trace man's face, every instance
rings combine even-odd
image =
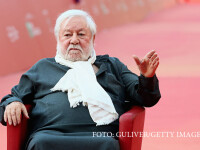
[[[87,23],[85,18],[81,16],[75,16],[68,20],[68,18],[62,22],[60,29],[59,36],[59,41],[61,49],[61,53],[63,54],[65,59],[72,61],[84,61],[88,60],[89,56],[90,56],[93,44],[93,41],[91,41],[92,37],[91,31],[90,30],[87,26]]]

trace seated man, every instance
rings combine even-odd
[[[20,116],[22,112],[28,119],[30,115],[30,130],[25,149],[30,150],[76,150],[80,149],[91,150],[119,150],[119,144],[117,138],[114,138],[119,129],[119,118],[126,110],[124,106],[126,101],[131,101],[130,105],[138,105],[148,107],[155,105],[161,97],[159,89],[158,82],[155,72],[159,64],[159,59],[155,51],[151,51],[141,60],[136,56],[133,57],[141,73],[140,77],[133,73],[121,62],[116,58],[106,55],[96,56],[94,48],[94,43],[96,31],[96,26],[91,16],[86,12],[79,10],[68,10],[60,15],[56,21],[55,30],[55,35],[57,42],[57,52],[55,58],[46,58],[39,61],[29,70],[23,74],[18,85],[12,87],[12,93],[4,97],[1,102],[0,108],[4,110],[4,116],[0,116],[2,124],[6,124],[6,122],[15,126],[20,123]],[[113,133],[114,137],[97,137],[93,136],[93,132],[106,132]],[[33,108],[30,114],[28,114],[24,104],[32,104]]]

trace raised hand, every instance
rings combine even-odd
[[[139,69],[141,74],[146,77],[153,77],[155,74],[157,68],[159,64],[159,58],[155,50],[153,50],[151,51],[145,55],[146,56],[142,59],[139,59],[137,56],[133,55],[133,57]]]

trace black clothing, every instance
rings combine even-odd
[[[87,107],[80,105],[75,108],[70,108],[67,92],[64,93],[59,91],[54,92],[50,91],[60,79],[70,68],[56,63],[54,58],[45,58],[36,63],[32,68],[22,75],[19,84],[12,88],[12,94],[7,95],[2,99],[0,107],[2,114],[0,116],[0,120],[4,125],[3,116],[3,110],[5,106],[14,101],[19,101],[25,104],[32,104],[33,108],[31,114],[29,114],[30,118],[30,135],[28,144],[28,150],[34,149],[35,150],[46,149],[50,150],[50,148],[54,149],[52,145],[56,145],[56,141],[61,148],[57,146],[56,149],[61,150],[63,147],[67,147],[71,150],[82,149],[84,144],[86,149],[97,149],[96,145],[105,142],[98,150],[113,149],[118,149],[117,140],[111,137],[103,138],[92,137],[92,132],[112,132],[114,135],[119,129],[119,120],[117,120],[108,125],[98,126],[92,120],[88,111]],[[96,75],[98,82],[110,96],[113,102],[115,108],[120,117],[126,110],[125,107],[125,101],[129,101],[131,105],[138,105],[148,107],[155,105],[161,97],[160,94],[157,77],[147,78],[143,76],[138,76],[127,69],[127,67],[116,58],[104,55],[102,56],[98,56],[94,64],[99,68],[99,70]],[[52,143],[37,147],[41,144],[35,144],[36,140],[38,142],[37,138],[48,135],[43,142]],[[74,141],[80,144],[74,145],[73,142]],[[89,140],[91,144],[87,144]],[[109,143],[115,143],[114,145]]]

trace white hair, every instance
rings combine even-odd
[[[54,29],[54,33],[57,40],[58,42],[59,38],[59,34],[61,23],[67,18],[71,19],[69,18],[76,16],[81,16],[85,17],[87,24],[87,25],[89,28],[92,34],[92,36],[96,34],[96,25],[92,17],[86,12],[82,10],[75,9],[71,9],[71,10],[66,11],[59,15],[59,16],[56,21],[56,23]]]

